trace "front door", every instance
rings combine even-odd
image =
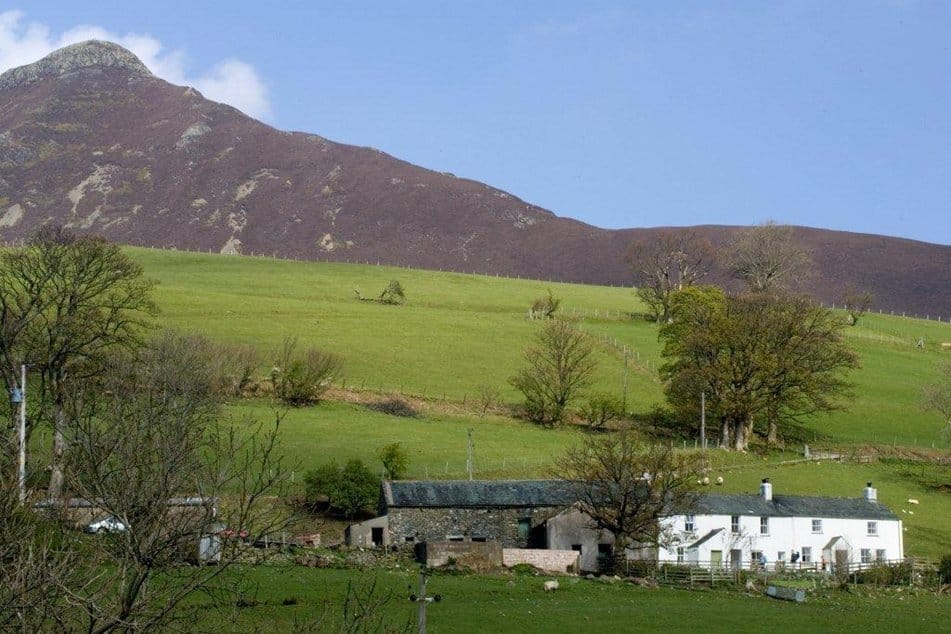
[[[711,568],[722,568],[722,551],[718,550],[711,550]]]
[[[738,549],[732,549],[730,555],[730,560],[731,566],[733,570],[739,570],[742,565],[742,550]]]

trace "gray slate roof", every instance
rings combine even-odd
[[[548,507],[569,506],[577,501],[578,497],[572,493],[573,483],[561,480],[530,480],[462,481],[383,481],[383,496],[387,507],[434,508],[453,508]],[[700,494],[691,512],[695,514],[738,515],[752,516],[890,520],[898,519],[886,506],[859,497],[851,498],[775,495],[770,502],[757,495]]]
[[[741,515],[752,516],[829,518],[844,519],[895,520],[899,519],[888,508],[878,502],[868,501],[863,497],[847,498],[781,495],[774,495],[772,500],[768,501],[757,495],[704,494],[697,497],[694,514]]]
[[[722,528],[718,528],[710,531],[704,536],[688,546],[688,549],[696,548],[708,541],[718,534],[726,530]]]
[[[387,507],[414,507],[445,508],[468,507],[527,507],[568,506],[577,501],[577,496],[572,495],[570,482],[558,480],[512,480],[508,481],[384,481],[383,494]]]

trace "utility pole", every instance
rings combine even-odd
[[[473,480],[473,442],[472,437],[473,429],[470,427],[467,431],[468,440],[467,449],[467,468],[468,478],[470,481]]]
[[[17,478],[20,504],[24,503],[26,499],[26,374],[27,364],[21,364],[21,374],[19,387],[10,389],[10,401],[11,405],[19,405],[18,436],[18,474]]]
[[[421,569],[420,573],[419,590],[419,594],[410,594],[409,600],[418,604],[418,630],[419,634],[426,634],[426,608],[428,603],[433,601],[438,602],[442,599],[441,595],[437,594],[431,597],[426,596],[426,589],[427,579],[425,571]]]
[[[707,446],[707,441],[705,431],[705,392],[701,392],[701,447],[704,451]]]

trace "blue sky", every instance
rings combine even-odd
[[[951,3],[906,1],[806,2],[434,2],[147,2],[17,1],[0,5],[0,67],[5,68],[76,36],[105,34],[140,48],[153,70],[177,83],[194,83],[208,95],[232,103],[282,129],[303,130],[346,143],[371,146],[422,166],[483,181],[561,214],[606,227],[757,223],[765,220],[899,236],[951,245]]]

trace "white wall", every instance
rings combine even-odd
[[[884,549],[886,560],[903,559],[902,523],[898,520],[877,520],[877,535],[868,535],[867,520],[801,517],[769,517],[768,535],[760,535],[760,516],[740,516],[740,531],[735,534],[731,532],[731,515],[701,515],[694,515],[695,530],[689,534],[684,532],[685,515],[674,516],[663,521],[665,528],[678,542],[659,549],[659,561],[677,562],[677,546],[687,547],[714,529],[723,528],[722,532],[703,544],[694,552],[686,551],[684,561],[689,562],[710,562],[712,550],[722,550],[724,566],[730,563],[730,551],[734,549],[742,550],[742,564],[748,567],[752,551],[759,551],[765,554],[768,564],[777,563],[779,551],[784,553],[784,561],[789,562],[793,550],[802,553],[803,547],[811,547],[813,563],[821,561],[824,546],[834,537],[841,536],[851,545],[851,562],[859,562],[861,549],[868,548],[874,561],[877,549]],[[819,534],[812,531],[812,519],[822,519],[822,530]]]

